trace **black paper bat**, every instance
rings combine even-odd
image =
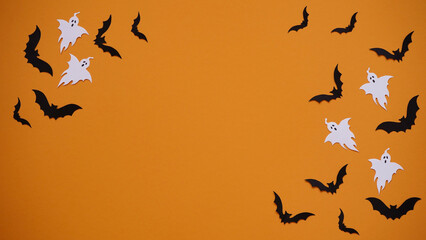
[[[111,24],[111,14],[109,18],[109,19],[103,22],[103,24],[102,28],[98,29],[98,33],[94,41],[96,45],[104,51],[110,53],[111,56],[118,56],[120,59],[121,57],[117,50],[110,46],[105,45],[106,42],[105,37],[106,36],[102,36],[109,28]]]
[[[385,50],[381,48],[372,48],[369,50],[371,50],[377,53],[378,56],[384,56],[386,59],[397,60],[398,62],[401,61],[405,54],[409,49],[408,50],[408,46],[412,41],[411,37],[414,31],[410,33],[405,37],[405,38],[402,45],[401,51],[400,52],[399,48],[395,51],[391,51],[394,53],[392,54]]]
[[[25,58],[26,58],[28,63],[30,63],[33,67],[37,68],[40,72],[44,72],[48,73],[52,76],[53,76],[53,72],[51,66],[46,62],[38,58],[39,54],[37,49],[36,51],[36,48],[38,44],[41,37],[41,33],[39,28],[40,27],[36,26],[36,30],[30,35],[29,36],[29,40],[26,45],[26,49],[24,50],[25,54]]]
[[[277,207],[276,212],[278,213],[282,223],[286,224],[287,223],[296,223],[300,220],[306,220],[309,216],[313,216],[314,214],[307,212],[300,213],[296,215],[293,217],[290,216],[293,214],[289,214],[286,210],[284,214],[283,211],[282,202],[279,196],[274,192],[275,197],[274,202],[275,203]]]
[[[406,132],[407,129],[411,129],[412,125],[414,125],[415,124],[416,114],[419,109],[417,102],[418,95],[417,95],[410,100],[408,104],[406,117],[404,116],[398,120],[400,121],[398,122],[391,122],[389,121],[379,124],[376,130],[380,129],[385,131],[388,133],[395,131],[393,132],[399,132],[401,131]]]
[[[44,113],[44,115],[49,117],[50,118],[54,118],[55,120],[62,117],[69,116],[67,115],[72,116],[75,111],[79,109],[83,109],[81,107],[75,104],[69,104],[64,106],[60,108],[57,106],[53,104],[49,104],[49,103],[45,95],[41,91],[32,89],[33,90],[36,96],[36,100],[35,101],[38,105],[39,103],[40,108]]]
[[[354,29],[356,21],[357,22],[356,18],[357,12],[352,15],[350,23],[347,27],[343,28],[336,28],[331,31],[331,33],[335,32],[339,33],[339,34],[352,32],[353,28]]]
[[[321,101],[325,101],[329,102],[331,100],[336,99],[342,97],[342,88],[343,82],[340,80],[341,74],[338,69],[338,65],[336,65],[334,72],[334,79],[336,86],[337,87],[333,87],[332,91],[330,91],[331,95],[329,94],[323,94],[312,97],[309,101],[316,101],[319,103],[323,102]]]
[[[304,179],[309,183],[310,183],[312,187],[316,187],[321,191],[323,191],[328,192],[333,194],[337,192],[336,191],[340,186],[343,182],[343,177],[347,174],[346,171],[347,164],[340,169],[336,178],[336,182],[334,185],[334,181],[327,183],[328,187],[326,186],[322,183],[317,180],[313,179]]]
[[[339,223],[338,221],[339,228],[341,231],[346,232],[351,234],[355,233],[359,235],[359,234],[355,229],[351,228],[347,228],[343,222],[344,218],[344,214],[342,210],[340,208],[340,214],[338,218],[339,218]]]
[[[29,125],[27,126],[31,127],[30,123],[27,120],[20,117],[19,112],[21,105],[20,99],[18,97],[18,103],[15,105],[15,109],[13,113],[13,118],[17,121],[23,125]]]
[[[303,20],[301,24],[300,25],[296,25],[292,27],[288,30],[288,32],[292,31],[296,31],[296,32],[301,29],[305,28],[308,24],[308,19],[309,13],[308,15],[306,8],[307,10],[307,6],[306,6],[303,11]]]
[[[377,210],[380,214],[385,216],[387,219],[392,218],[390,219],[395,220],[396,218],[400,219],[403,215],[406,215],[408,211],[413,210],[416,203],[420,198],[415,197],[407,199],[401,206],[397,208],[396,205],[390,205],[390,208],[386,205],[379,199],[372,197],[365,199],[367,200],[372,204],[373,210]]]
[[[143,33],[139,32],[138,27],[139,22],[140,24],[140,14],[138,11],[138,15],[134,20],[134,22],[132,26],[131,32],[140,39],[142,39],[146,41],[147,43],[148,41],[146,37]]]

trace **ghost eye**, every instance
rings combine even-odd
[[[375,83],[375,80],[372,80],[373,83]]]

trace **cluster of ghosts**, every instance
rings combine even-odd
[[[349,128],[350,128],[349,122],[350,118],[345,118],[338,124],[335,122],[328,122],[326,117],[325,122],[327,128],[330,132],[327,136],[324,142],[329,142],[333,145],[338,142],[342,148],[358,152],[355,141],[352,139],[356,138]],[[375,175],[373,179],[375,182],[377,179],[377,189],[379,194],[384,189],[385,185],[391,181],[393,175],[399,170],[404,170],[401,166],[395,162],[391,162],[391,157],[388,152],[389,148],[385,150],[380,159],[369,159],[372,165],[371,169],[375,170]],[[374,73],[370,72],[370,68],[368,68],[367,73],[368,74],[367,78],[368,82],[360,87],[360,89],[365,91],[365,94],[371,94],[374,102],[386,110],[387,98],[385,97],[389,97],[388,84],[389,79],[393,77],[388,75],[379,77]]]
[[[58,19],[59,25],[58,29],[62,32],[57,42],[60,42],[60,51],[61,53],[66,50],[70,45],[73,46],[78,38],[85,34],[89,35],[87,31],[83,27],[79,26],[79,19],[76,15],[80,12],[76,12],[68,21],[62,19]],[[71,60],[68,62],[69,68],[62,73],[62,77],[58,85],[58,87],[62,85],[66,85],[70,83],[73,85],[80,81],[88,80],[92,82],[91,76],[87,69],[90,65],[90,59],[93,59],[93,57],[89,57],[80,61],[72,54],[70,54]]]

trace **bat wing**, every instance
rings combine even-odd
[[[306,179],[304,180],[311,184],[312,187],[316,187],[317,188],[321,191],[330,192],[330,189],[322,183],[320,181],[313,179]]]
[[[38,58],[39,55],[37,50],[36,49],[37,46],[41,37],[41,33],[39,28],[40,27],[36,26],[36,30],[31,34],[29,36],[29,40],[26,45],[26,49],[24,50],[25,54],[25,58],[26,58],[28,63],[29,63],[34,67],[38,69],[40,73],[42,72],[46,72],[53,76],[53,71],[50,65],[46,62]]]
[[[343,177],[347,174],[346,169],[346,168],[348,164],[347,164],[341,168],[338,173],[336,180],[336,184],[335,185],[337,190],[339,187],[343,182]]]
[[[296,31],[297,32],[299,30],[304,28],[304,26],[302,25],[296,25],[292,27],[288,30],[288,32],[292,31]]]
[[[420,198],[414,197],[412,198],[410,198],[405,201],[404,202],[396,211],[395,215],[397,215],[394,217],[398,218],[402,217],[402,216],[407,214],[407,212],[414,209],[414,206],[419,199],[420,201]]]
[[[386,218],[390,218],[391,216],[391,210],[379,199],[372,197],[365,199],[369,201],[370,201],[371,205],[372,205],[373,209],[374,210],[378,211],[382,216],[383,214]]]
[[[400,122],[395,122],[387,121],[382,123],[377,126],[376,131],[380,129],[385,131],[388,133],[394,132],[398,132],[402,131],[405,132],[407,128],[406,129],[406,125]]]
[[[43,114],[49,116],[50,119],[51,117],[52,109],[45,95],[41,91],[33,89],[34,92],[36,96],[36,100],[35,101],[40,107],[40,109],[45,113]]]
[[[69,116],[67,115],[72,116],[75,111],[79,109],[83,109],[81,107],[75,104],[69,104],[56,110],[56,117],[55,119],[62,117]]]
[[[94,41],[97,46],[103,50],[103,52],[107,52],[110,53],[111,56],[117,56],[120,58],[121,58],[120,54],[118,52],[115,48],[105,45],[104,44],[106,43],[105,38],[106,37],[102,36],[109,28],[111,24],[111,18],[112,20],[111,14],[107,20],[103,22],[103,24],[102,28],[98,29],[98,33]]]
[[[108,19],[105,21],[103,21],[103,26],[99,29],[98,30],[98,34],[96,36],[96,40],[94,41],[101,39],[103,34],[108,30],[111,24],[111,22],[112,16],[110,15]]]
[[[336,32],[340,34],[342,33],[346,33],[351,32],[346,28],[336,28],[332,30],[331,33]]]
[[[319,94],[321,95],[317,95],[311,98],[309,101],[318,101],[316,102],[321,103],[322,101],[326,101],[329,102],[334,99],[335,99],[339,98],[333,95],[325,94]]]
[[[304,19],[300,25],[296,25],[292,27],[288,30],[288,32],[292,31],[296,31],[296,32],[301,29],[305,28],[308,24],[308,17],[309,15],[307,11],[307,7],[305,7],[303,11],[303,19]]]
[[[397,60],[395,59],[397,59],[395,55],[388,52],[388,51],[381,48],[371,48],[370,50],[374,51],[378,56],[383,56],[387,59]]]
[[[274,192],[275,197],[274,202],[275,203],[277,208],[276,207],[276,212],[278,213],[281,220],[282,222],[284,218],[284,216],[282,204],[282,202],[280,198],[277,193]]]
[[[336,28],[331,31],[332,33],[335,32],[339,33],[339,34],[343,33],[347,33],[352,31],[354,27],[354,25],[357,21],[356,20],[356,16],[357,12],[353,14],[349,25],[345,28]]]
[[[97,46],[103,50],[103,52],[107,52],[110,53],[111,56],[119,56],[117,57],[121,58],[121,56],[118,51],[114,48],[113,47],[101,44]]]
[[[134,22],[132,26],[131,32],[140,39],[142,39],[146,41],[147,43],[148,41],[146,37],[143,33],[139,32],[138,27],[139,22],[140,24],[140,13],[138,13],[138,15],[134,20]]]
[[[20,117],[19,112],[21,105],[20,99],[18,97],[18,102],[15,106],[15,108],[13,116],[14,119],[23,125],[29,125],[27,126],[31,127],[30,123],[27,120]]]
[[[288,222],[291,223],[293,222],[296,223],[301,220],[307,220],[308,217],[313,216],[315,215],[312,213],[307,212],[303,212],[301,213],[300,213],[296,215],[295,216],[290,218]]]
[[[338,67],[338,65],[336,65],[334,72],[334,79],[337,89],[335,90],[340,91],[341,94],[343,82],[341,80],[341,75],[343,75],[339,72]]]
[[[347,27],[351,27],[353,29],[355,25],[356,21],[357,23],[356,16],[358,12],[357,12],[353,14],[351,18],[350,25]]]
[[[407,109],[407,114],[405,119],[401,121],[406,125],[408,129],[411,129],[411,126],[415,124],[416,114],[419,109],[417,102],[418,95],[414,97],[409,101]]]
[[[344,218],[344,214],[342,210],[340,208],[340,214],[338,218],[339,219],[338,226],[339,224],[339,229],[344,232],[350,233],[351,234],[355,233],[359,235],[359,234],[355,229],[346,227],[346,226],[343,222]]]
[[[411,37],[414,31],[413,31],[407,35],[404,40],[402,45],[401,52],[401,57],[403,57],[408,50],[408,46],[412,41]]]

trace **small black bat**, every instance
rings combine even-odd
[[[138,27],[139,22],[140,24],[140,14],[138,11],[138,15],[134,20],[134,22],[132,26],[131,32],[140,39],[142,39],[146,41],[147,43],[148,41],[146,37],[143,33],[139,32]]]
[[[283,211],[282,202],[279,196],[274,192],[275,197],[274,202],[275,203],[277,207],[276,212],[278,213],[282,223],[286,224],[287,223],[296,223],[300,220],[306,220],[309,216],[313,216],[314,214],[307,212],[300,213],[296,215],[293,217],[290,216],[293,214],[289,214],[286,210],[284,214]]]
[[[419,109],[417,102],[418,95],[417,95],[410,100],[408,104],[406,117],[404,116],[398,120],[400,121],[398,122],[391,122],[389,121],[379,124],[376,130],[380,129],[385,131],[388,133],[395,131],[393,132],[399,132],[401,131],[406,132],[407,129],[411,129],[412,125],[414,125],[415,124],[416,114]]]
[[[390,219],[395,220],[396,218],[400,219],[403,215],[406,215],[408,211],[413,210],[416,203],[420,198],[415,197],[407,199],[401,206],[397,208],[396,205],[390,205],[390,208],[386,205],[379,199],[372,197],[365,199],[367,200],[372,204],[373,210],[377,210],[380,214],[385,216],[387,219],[392,218]]]
[[[377,53],[378,56],[383,56],[387,59],[395,60],[399,62],[400,61],[402,61],[402,59],[407,51],[409,50],[408,47],[408,46],[412,41],[411,37],[414,31],[413,31],[407,35],[404,40],[402,46],[401,50],[400,52],[399,48],[395,51],[391,51],[394,53],[392,54],[385,50],[381,48],[373,48],[369,49]]]
[[[27,42],[25,50],[24,49],[25,54],[25,58],[26,58],[28,63],[30,63],[33,67],[37,68],[40,72],[44,72],[48,73],[52,76],[53,76],[53,72],[51,66],[46,62],[38,58],[39,54],[37,49],[36,48],[38,44],[41,37],[41,33],[39,28],[40,27],[36,26],[36,30],[31,34],[29,36],[29,41]]]
[[[356,21],[357,22],[356,18],[357,12],[352,15],[350,23],[347,27],[343,28],[336,28],[331,31],[331,33],[335,32],[339,33],[339,34],[352,32],[353,28],[354,29]]]
[[[319,103],[323,102],[321,101],[325,101],[329,102],[331,100],[336,99],[342,97],[342,87],[343,83],[340,78],[342,74],[340,73],[338,69],[338,65],[336,65],[334,72],[334,82],[335,80],[336,87],[333,87],[332,91],[330,91],[331,95],[329,94],[323,94],[312,97],[309,101],[316,101]]]
[[[13,118],[17,121],[23,125],[29,125],[27,126],[31,127],[30,123],[27,120],[20,117],[19,112],[21,105],[20,99],[18,97],[18,103],[15,105],[15,109],[13,113]]]
[[[347,228],[343,222],[344,218],[344,214],[342,210],[340,208],[340,214],[338,218],[339,219],[338,226],[339,224],[339,229],[344,232],[350,233],[351,234],[355,233],[359,235],[359,234],[355,229],[351,228]]]
[[[39,103],[40,108],[44,113],[44,115],[49,117],[50,118],[54,118],[55,120],[61,117],[70,116],[72,116],[75,111],[79,109],[83,109],[81,107],[75,104],[69,104],[64,106],[60,108],[57,106],[53,104],[49,104],[49,103],[45,95],[41,91],[32,89],[33,90],[36,96],[36,100],[35,101],[38,105]]]
[[[117,50],[114,48],[110,46],[105,45],[106,42],[105,37],[106,36],[102,36],[109,28],[111,24],[111,14],[110,17],[109,16],[108,20],[104,21],[103,24],[102,28],[98,29],[98,33],[94,41],[96,45],[104,51],[110,53],[111,56],[118,56],[120,59],[121,57]]]
[[[323,191],[328,192],[333,194],[337,192],[336,191],[340,186],[343,182],[343,177],[347,174],[346,171],[347,164],[340,169],[336,178],[336,182],[334,185],[334,181],[327,183],[328,187],[326,186],[322,183],[314,179],[304,179],[309,183],[310,183],[312,187],[316,187],[321,191]]]
[[[308,17],[309,15],[306,9],[307,9],[307,6],[306,6],[303,11],[303,20],[301,24],[300,25],[296,25],[292,27],[288,30],[288,32],[292,31],[296,31],[296,32],[301,29],[305,28],[308,24]]]

